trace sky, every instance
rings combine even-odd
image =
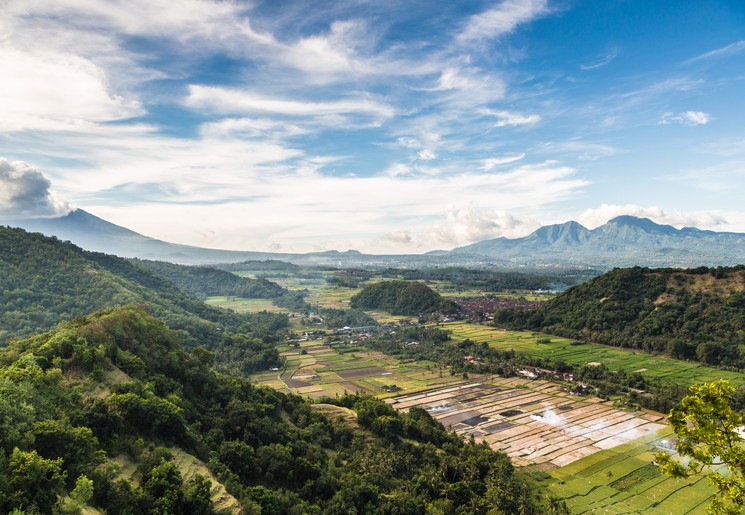
[[[372,0],[232,0],[2,0],[0,12],[0,220],[61,216],[76,207],[145,235],[178,243],[225,249],[289,252],[356,249],[367,253],[415,253],[451,248],[500,236],[521,237],[543,225],[576,220],[591,229],[622,213],[648,217],[659,223],[745,233],[745,0]]]

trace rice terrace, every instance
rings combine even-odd
[[[647,410],[627,411],[597,397],[574,395],[558,383],[537,379],[488,375],[454,376],[429,362],[399,360],[383,353],[357,348],[352,352],[340,352],[319,340],[301,342],[299,348],[283,347],[282,352],[287,359],[284,369],[256,374],[252,379],[257,383],[315,398],[358,392],[380,396],[396,409],[407,411],[414,406],[426,409],[437,420],[466,438],[473,438],[507,454],[515,466],[544,491],[567,503],[572,513],[641,513],[664,514],[702,513],[714,489],[703,479],[682,480],[660,475],[653,463],[653,454],[661,449],[670,449],[672,437],[664,415]],[[444,326],[453,330],[454,338],[471,337],[497,344],[535,348],[538,335],[527,333],[508,333],[489,327],[455,323]],[[625,350],[599,348],[600,356],[591,351],[581,359],[590,360],[607,358],[611,366],[617,361],[640,368],[650,360],[661,359]],[[695,365],[671,361],[670,374],[693,374],[689,368]],[[556,350],[567,347],[576,353],[578,348],[568,346],[568,341],[551,337]],[[725,373],[701,366],[696,375]],[[551,344],[541,344],[546,352],[551,352]]]

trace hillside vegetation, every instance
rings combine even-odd
[[[134,303],[147,305],[150,312],[178,332],[181,339],[189,346],[203,345],[215,351],[218,364],[225,370],[234,374],[246,373],[276,364],[280,357],[272,345],[276,331],[290,323],[285,315],[262,313],[242,315],[208,306],[166,278],[125,259],[109,255],[85,251],[67,242],[17,229],[0,227],[0,345],[12,339],[51,329],[60,322],[98,310]]]
[[[745,266],[727,268],[665,269],[649,269],[643,268],[617,269],[566,291],[542,307],[534,311],[516,309],[497,312],[495,318],[497,325],[532,329],[593,342],[665,353],[677,358],[697,360],[712,365],[745,369]]]
[[[132,260],[136,264],[170,280],[188,292],[202,299],[211,296],[232,296],[246,298],[262,298],[273,299],[290,293],[286,289],[273,282],[262,278],[256,279],[241,277],[226,271],[208,267],[179,265],[161,261],[139,260]]]
[[[0,355],[0,512],[51,513],[78,513],[88,505],[111,514],[214,514],[217,489],[208,476],[220,481],[246,513],[278,514],[415,513],[509,513],[538,513],[525,486],[515,478],[509,458],[484,446],[464,442],[419,408],[402,415],[375,398],[352,396],[325,400],[354,412],[354,424],[340,416],[332,420],[312,408],[308,400],[251,385],[248,381],[220,376],[211,370],[212,354],[199,346],[190,354],[183,349],[177,335],[140,307],[128,306],[77,318],[48,333],[13,342]],[[182,464],[209,464],[210,473],[185,475]]]
[[[416,315],[424,313],[431,313],[437,311],[454,312],[459,309],[453,302],[445,299],[439,294],[424,284],[416,281],[390,280],[369,285],[350,299],[351,308],[372,309],[383,310],[395,315]]]

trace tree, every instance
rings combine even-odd
[[[718,491],[718,495],[712,498],[706,513],[715,514],[740,514],[745,506],[745,454],[744,441],[740,432],[743,422],[742,416],[735,412],[730,405],[730,398],[735,389],[727,380],[719,380],[711,383],[690,387],[691,395],[686,396],[680,403],[680,408],[674,409],[669,414],[670,424],[678,438],[676,449],[680,457],[691,460],[685,465],[666,452],[656,453],[655,460],[660,466],[660,471],[674,477],[688,477],[694,475],[704,475]],[[710,468],[719,465],[726,465],[728,473],[722,474]]]

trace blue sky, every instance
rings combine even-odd
[[[646,216],[663,223],[745,233],[745,1],[668,0],[333,1],[5,0],[0,17],[0,219],[61,215],[75,206],[147,235],[179,243],[246,250],[306,251],[353,248],[374,253],[415,253],[458,246],[498,236],[519,237],[542,225],[576,220],[591,228],[621,214]]]

